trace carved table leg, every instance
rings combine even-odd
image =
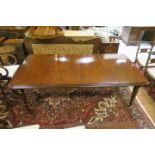
[[[131,106],[133,101],[134,101],[135,98],[138,92],[140,86],[135,86],[133,89],[133,90],[130,101],[128,106]]]

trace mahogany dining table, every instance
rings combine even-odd
[[[75,88],[82,87],[125,87],[132,86],[134,87],[132,93],[130,101],[129,106],[131,105],[138,91],[139,87],[148,85],[149,83],[147,79],[144,76],[132,63],[125,55],[117,54],[58,54],[60,55],[54,54],[36,54],[32,55],[29,55],[18,69],[11,80],[9,84],[9,88],[14,89],[18,89],[22,90],[24,102],[26,103],[26,97],[24,91],[26,89],[40,88],[55,87],[77,87]]]

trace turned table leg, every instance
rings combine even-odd
[[[138,92],[140,86],[135,86],[133,89],[133,90],[130,101],[128,106],[131,106]]]

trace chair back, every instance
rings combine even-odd
[[[155,55],[155,51],[151,51],[148,56],[148,57],[144,71],[144,75],[145,74],[148,68],[154,68],[155,66],[155,57],[151,57],[154,55]]]
[[[140,39],[142,41],[147,41],[151,42],[155,41],[155,30],[144,30],[141,32]]]
[[[138,54],[143,53],[144,53],[148,54],[148,55],[145,56],[148,56],[149,58],[149,52],[150,54],[154,46],[154,43],[153,42],[143,41],[139,41],[137,50],[135,59],[134,64],[136,64],[138,56]]]

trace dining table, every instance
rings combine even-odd
[[[41,88],[83,88],[81,87],[87,88],[91,88],[112,87],[112,88],[119,87],[126,87],[133,86],[133,90],[130,99],[129,106],[131,106],[135,98],[140,87],[145,86],[149,84],[149,82],[144,76],[133,64],[125,55],[119,54],[29,54],[23,62],[14,75],[9,84],[8,87],[12,89],[18,89],[22,91],[23,98],[26,105],[26,94],[23,92],[28,89]]]

